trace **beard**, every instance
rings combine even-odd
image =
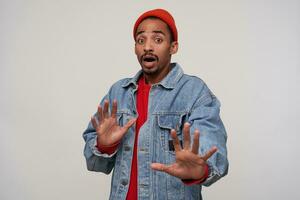
[[[157,55],[149,53],[147,53],[141,56],[140,55],[139,62],[140,64],[143,72],[147,75],[155,75],[159,73],[159,59]]]
[[[142,69],[143,73],[150,76],[150,75],[154,76],[153,75],[159,74],[159,71],[157,66],[153,67],[154,68],[150,68],[144,67],[142,64]]]
[[[154,54],[150,53],[146,53],[138,57],[138,60],[140,64],[143,74],[149,78],[155,80],[158,78],[159,79],[168,73],[170,66],[169,66],[171,58],[171,56],[170,55],[169,59],[164,59],[160,60],[158,56]]]

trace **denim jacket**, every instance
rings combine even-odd
[[[165,78],[160,82],[151,86],[148,105],[148,115],[147,120],[140,129],[139,134],[137,148],[138,172],[138,200],[145,200],[151,199],[158,200],[174,199],[179,200],[202,199],[201,194],[201,185],[208,186],[227,174],[228,169],[228,165],[226,143],[227,137],[225,129],[219,115],[220,107],[220,103],[202,80],[194,76],[186,75],[178,64],[173,63],[171,70]],[[135,130],[135,125],[131,127],[123,138],[116,152],[110,155],[99,152],[96,146],[97,140],[97,136],[95,130],[90,122],[83,135],[85,142],[84,155],[86,159],[88,170],[93,171],[102,172],[108,174],[113,170],[111,185],[110,200],[121,200],[126,199],[129,183],[134,144]],[[170,130],[175,129],[180,140],[183,140],[182,128],[185,122],[191,123],[191,139],[196,128],[200,131],[200,142],[199,153],[203,155],[206,152],[213,146],[217,146],[218,150],[207,162],[209,167],[209,176],[203,184],[185,185],[180,179],[159,171],[152,170],[149,165],[154,162],[169,164],[175,162],[175,153],[172,144],[172,139],[170,135]],[[136,118],[138,115],[136,107],[136,101],[137,81],[142,72],[140,71],[132,78],[123,79],[113,84],[108,93],[102,100],[101,105],[103,105],[104,99],[108,99],[111,106],[113,100],[116,99],[118,104],[117,119],[120,126],[124,125],[132,118]]]

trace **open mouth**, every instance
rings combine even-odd
[[[144,58],[143,60],[146,62],[152,62],[156,60],[155,58]]]
[[[152,55],[146,55],[142,57],[142,60],[145,62],[155,62],[157,60],[156,56]]]

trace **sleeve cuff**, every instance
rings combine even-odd
[[[100,157],[106,158],[110,158],[114,156],[116,154],[117,150],[114,153],[110,154],[105,153],[100,151],[99,150],[97,146],[97,137],[96,137],[92,139],[88,142],[90,144],[88,144],[93,154]]]

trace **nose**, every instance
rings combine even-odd
[[[153,45],[151,41],[152,40],[146,40],[145,44],[144,45],[144,52],[152,52],[153,50]]]

